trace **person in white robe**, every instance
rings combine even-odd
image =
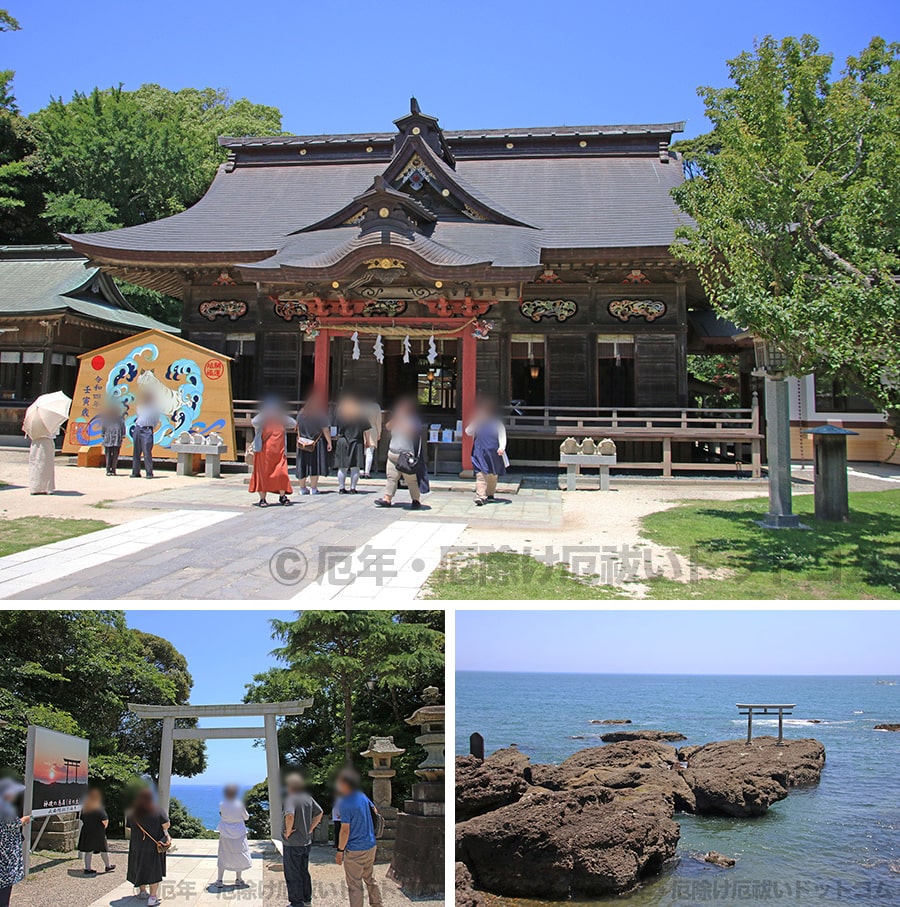
[[[219,808],[220,820],[217,829],[219,834],[218,855],[218,871],[217,888],[223,888],[225,884],[224,879],[225,872],[233,870],[236,874],[235,887],[242,888],[250,887],[243,879],[243,872],[249,870],[252,864],[247,835],[246,821],[249,815],[243,802],[240,797],[238,786],[230,785],[224,789],[223,798]]]
[[[31,495],[46,494],[52,494],[55,489],[55,471],[54,467],[55,453],[55,444],[52,437],[39,437],[33,438],[29,436],[30,445],[29,452],[29,490]]]

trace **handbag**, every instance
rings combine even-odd
[[[305,451],[310,451],[315,447],[316,439],[312,439],[302,436],[298,436],[297,443],[298,448]]]
[[[399,453],[397,465],[398,471],[403,474],[415,474],[419,466],[421,457],[409,451],[403,451]]]
[[[161,842],[148,833],[139,822],[135,819],[135,823],[144,835],[146,837],[153,841],[156,845],[157,852],[165,855],[172,846],[171,838],[168,842]]]

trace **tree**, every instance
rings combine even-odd
[[[76,93],[68,103],[58,98],[30,118],[37,132],[42,173],[47,181],[45,219],[56,232],[86,232],[134,225],[176,214],[198,201],[210,184],[217,165],[225,159],[225,151],[218,146],[216,135],[242,128],[264,135],[280,132],[280,113],[276,108],[254,104],[244,98],[234,102],[225,91],[213,89],[170,91],[157,85],[145,85],[133,92],[120,87],[93,91],[89,94]]]
[[[91,739],[91,777],[103,783],[115,825],[121,822],[122,805],[132,782],[138,774],[155,773],[159,764],[160,723],[142,722],[128,711],[127,703],[180,704],[188,701],[193,682],[183,656],[165,639],[128,628],[122,611],[14,611],[0,612],[0,765],[24,771],[26,729],[32,723]],[[207,765],[203,741],[177,741],[175,753],[175,774],[190,777],[203,771]]]
[[[18,31],[21,27],[18,21],[5,9],[0,9],[0,32],[13,31]]]
[[[348,763],[364,768],[359,753],[366,748],[370,736],[393,735],[397,745],[407,751],[393,763],[397,771],[394,788],[398,800],[407,796],[424,753],[414,740],[418,731],[406,724],[405,719],[422,705],[421,692],[427,686],[444,684],[444,612],[431,610],[394,612],[360,611],[303,612],[295,621],[273,621],[274,636],[285,644],[275,652],[286,665],[255,676],[244,699],[249,702],[284,701],[312,697],[315,704],[302,715],[284,718],[279,727],[279,746],[285,763],[302,770],[309,785],[325,807],[330,801],[330,787],[336,770]],[[254,788],[249,807],[257,834],[266,824],[267,789],[262,783]]]
[[[672,195],[694,223],[679,228],[672,253],[695,267],[714,308],[723,316],[779,346],[788,356],[794,375],[815,371],[844,375],[886,410],[896,433],[900,413],[900,177],[900,46],[876,37],[858,57],[851,57],[839,78],[831,80],[832,56],[821,53],[814,37],[778,41],[768,36],[753,50],[728,62],[732,87],[699,89],[714,130],[680,146],[689,178]]]

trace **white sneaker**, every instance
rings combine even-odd
[[[150,896],[147,902],[148,907],[157,907],[161,902],[160,897]]]

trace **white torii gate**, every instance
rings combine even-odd
[[[166,705],[128,704],[128,709],[139,718],[149,720],[162,720],[162,733],[158,785],[160,805],[167,812],[170,802],[174,747],[174,740],[237,739],[251,739],[263,737],[265,741],[270,822],[270,832],[273,837],[278,836],[282,821],[280,766],[276,716],[301,715],[314,704],[312,699],[275,703],[252,703],[221,705]],[[248,717],[263,717],[263,727],[236,727],[186,728],[176,727],[176,719],[223,717]]]

